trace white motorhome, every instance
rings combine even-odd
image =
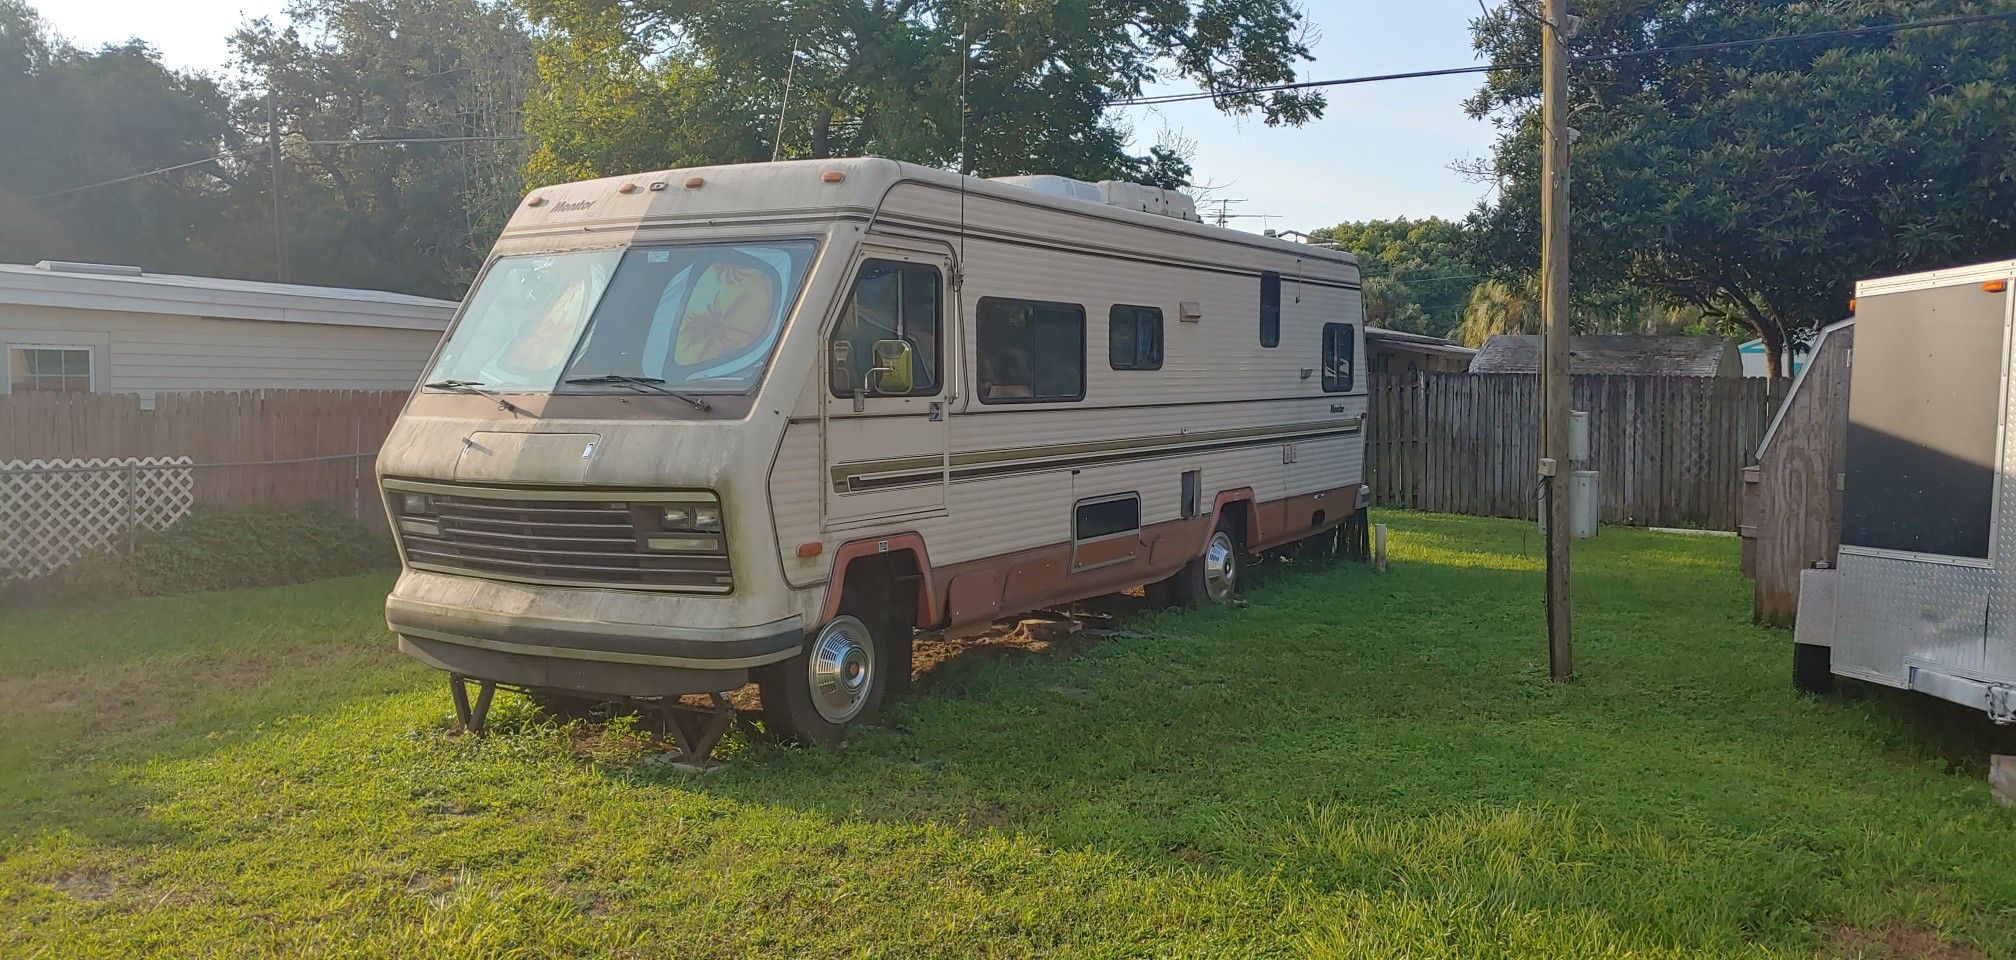
[[[907,682],[913,630],[974,630],[1010,614],[1149,584],[1172,602],[1224,601],[1236,590],[1246,556],[1301,541],[1335,551],[1341,525],[1363,519],[1362,430],[1366,408],[1359,270],[1349,254],[1202,225],[1180,192],[1043,177],[1000,183],[877,158],[682,169],[540,188],[521,202],[379,458],[380,479],[405,568],[386,606],[403,651],[450,673],[466,725],[465,679],[544,693],[655,699],[759,685],[767,721],[787,737],[827,741],[873,716],[888,690]]]

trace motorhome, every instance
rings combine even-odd
[[[1359,269],[1350,254],[1200,224],[1188,196],[1141,185],[1033,177],[1000,182],[875,158],[680,169],[538,188],[520,202],[377,462],[403,569],[386,607],[402,651],[488,691],[498,684],[550,696],[668,698],[758,685],[767,723],[786,737],[827,742],[867,719],[908,679],[914,631],[981,629],[1004,616],[1145,585],[1174,604],[1228,601],[1254,553],[1296,544],[1334,551],[1340,526],[1362,519],[1369,491],[1361,485],[1366,404]]]

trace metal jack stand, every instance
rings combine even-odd
[[[463,732],[479,736],[484,734],[488,715],[497,685],[490,681],[476,681],[479,690],[472,708],[467,687],[472,679],[458,674],[449,674],[449,683],[457,724]]]
[[[656,716],[659,736],[670,735],[680,750],[680,764],[698,771],[706,771],[721,765],[711,757],[712,751],[726,733],[736,714],[726,692],[704,694],[706,705],[691,704],[677,698],[671,698],[657,705],[650,713]]]

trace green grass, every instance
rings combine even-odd
[[[2016,956],[2016,816],[1994,804],[1983,778],[1986,752],[2016,749],[1978,715],[1889,694],[1813,702],[1789,691],[1787,634],[1752,627],[1731,540],[1607,529],[1577,553],[1579,683],[1546,683],[1536,539],[1518,522],[1392,515],[1394,568],[1269,569],[1244,610],[1148,616],[1072,657],[966,658],[946,664],[882,727],[833,752],[787,749],[737,733],[727,770],[696,779],[652,763],[622,731],[542,726],[516,697],[501,702],[491,738],[450,737],[443,684],[396,654],[379,621],[385,576],[0,616],[0,957],[267,955],[452,956],[1061,956],[1598,957]]]

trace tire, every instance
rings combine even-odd
[[[1792,678],[1794,687],[1801,692],[1816,695],[1822,695],[1834,692],[1835,679],[1831,669],[1831,647],[1794,642],[1793,647]]]
[[[1206,604],[1227,605],[1236,597],[1244,564],[1243,550],[1236,529],[1229,516],[1222,516],[1207,543],[1204,552],[1190,561],[1182,570],[1165,581],[1151,586],[1148,596],[1166,598],[1166,604],[1184,608],[1195,608]]]
[[[1340,524],[1324,531],[1301,539],[1297,544],[1296,559],[1325,563],[1332,561],[1340,555],[1340,544],[1344,525]]]
[[[852,727],[874,722],[888,691],[889,672],[909,657],[893,657],[890,618],[883,617],[881,630],[873,629],[863,617],[842,613],[810,636],[804,649],[790,659],[760,669],[757,680],[766,724],[778,738],[814,746],[840,743]]]

